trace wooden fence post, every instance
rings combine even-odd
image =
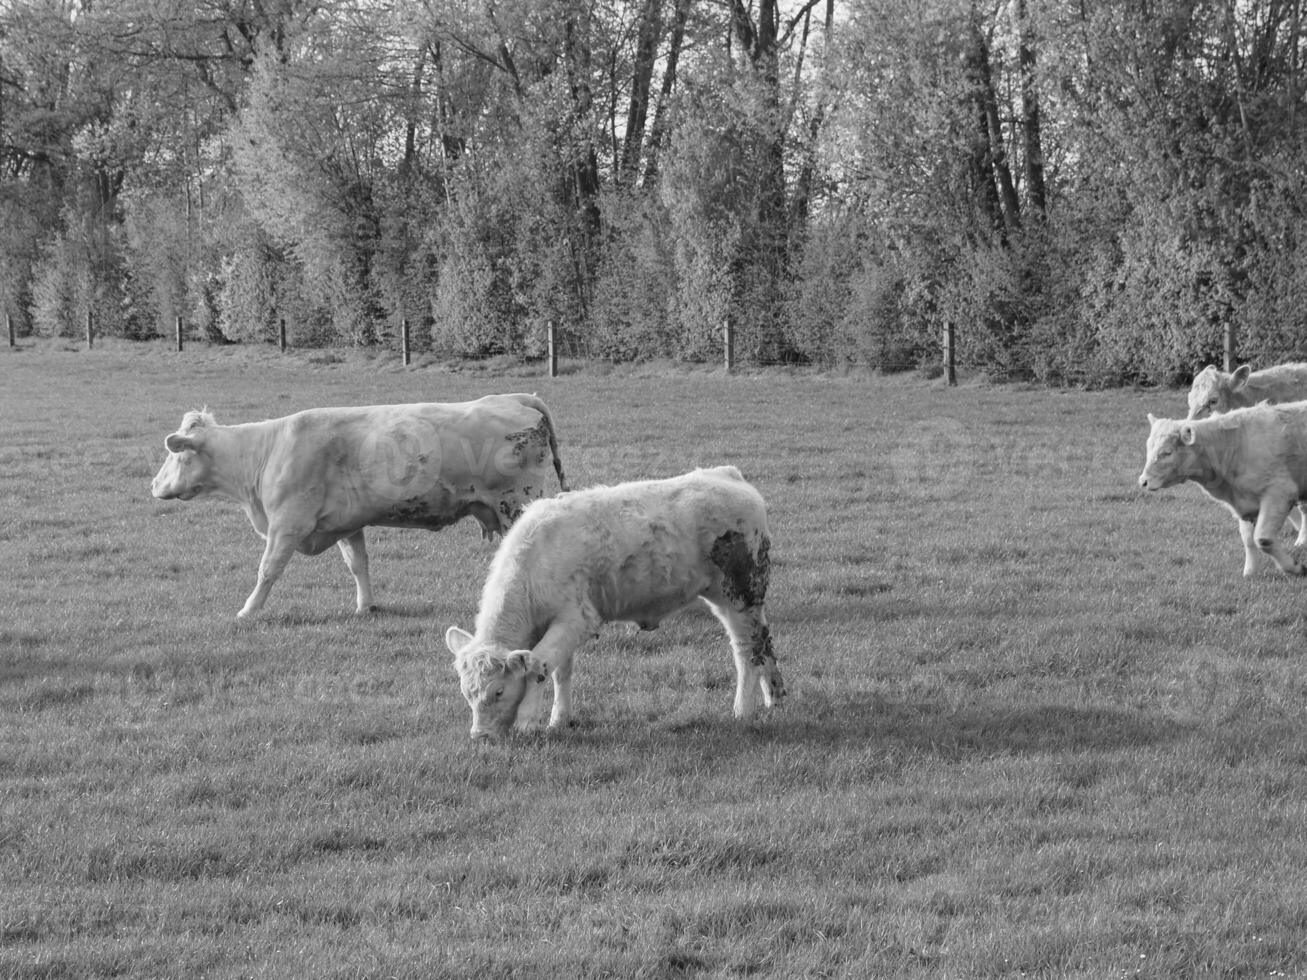
[[[723,321],[724,368],[728,374],[733,372],[735,365],[735,340],[733,326],[729,319]]]
[[[411,358],[410,337],[410,326],[407,317],[401,318],[402,362],[405,367],[409,366]]]
[[[1233,322],[1227,321],[1224,330],[1224,369],[1228,374],[1235,369],[1236,355],[1236,329]]]
[[[6,314],[6,321],[8,333],[9,346],[12,348],[16,346],[16,332],[12,317],[10,314]]]
[[[547,335],[548,363],[549,377],[554,378],[558,377],[558,349],[555,323],[551,320],[547,322]]]
[[[948,386],[956,386],[957,382],[955,362],[955,330],[953,322],[949,321],[945,323],[944,332],[943,354],[946,382]]]
[[[183,352],[183,320],[181,316],[175,317],[175,327],[176,349],[178,353]]]
[[[286,333],[286,325],[284,317],[279,317],[279,328],[278,335],[279,349],[283,352],[285,352],[287,346]]]
[[[93,316],[92,311],[88,308],[86,315],[86,340],[88,350],[93,348]]]

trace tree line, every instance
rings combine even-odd
[[[177,316],[213,341],[270,341],[284,320],[295,345],[394,344],[403,319],[420,345],[447,356],[540,355],[551,322],[571,353],[615,360],[716,357],[729,322],[742,360],[905,369],[937,361],[943,328],[953,327],[958,361],[1000,376],[1082,384],[1179,380],[1219,355],[1226,326],[1236,329],[1242,356],[1263,362],[1305,356],[1307,155],[1301,0],[465,0],[9,0],[0,7],[0,303],[25,334],[70,334],[93,312],[100,331],[142,339],[168,332]]]

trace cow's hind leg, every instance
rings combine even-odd
[[[710,555],[711,561],[721,572],[721,580],[703,593],[703,597],[726,628],[730,637],[737,673],[737,684],[734,713],[739,719],[751,716],[756,706],[756,691],[761,690],[766,707],[774,707],[785,695],[785,686],[777,664],[764,609],[764,600],[770,577],[769,541],[765,534],[760,537],[756,549],[751,549],[743,533],[732,531],[717,538]]]
[[[703,599],[726,628],[729,635],[737,674],[737,682],[733,713],[738,718],[750,718],[757,708],[757,693],[761,691],[764,704],[769,708],[776,706],[785,696],[785,687],[776,659],[764,611],[760,605],[740,609],[734,601],[723,597],[704,595]]]
[[[1280,569],[1287,574],[1300,576],[1307,573],[1306,569],[1291,556],[1280,541],[1279,536],[1285,520],[1289,512],[1296,503],[1294,498],[1279,499],[1278,495],[1269,495],[1262,500],[1253,532],[1257,548],[1272,558]]]
[[[337,545],[356,583],[356,612],[360,614],[376,611],[370,578],[368,557],[365,544],[364,532],[361,528],[353,534],[337,541]]]

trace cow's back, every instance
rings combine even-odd
[[[657,618],[693,599],[718,573],[713,558],[722,538],[733,535],[754,552],[763,547],[768,535],[765,508],[761,495],[732,468],[700,471],[667,480],[634,482],[573,492],[533,502],[506,536],[493,560],[484,591],[481,612],[498,606],[504,595],[531,596],[537,618],[548,618],[569,603],[592,603],[601,619]]]
[[[504,543],[514,545],[506,551],[573,551],[578,564],[590,556],[627,554],[656,540],[684,539],[702,550],[724,531],[751,528],[767,534],[766,510],[762,495],[744,479],[736,467],[718,467],[664,480],[636,481],[572,492],[532,502]]]
[[[1260,492],[1273,481],[1289,478],[1301,489],[1307,490],[1307,401],[1279,404],[1260,404],[1194,423],[1198,438],[1197,448],[1206,458],[1208,466],[1224,481],[1251,492]]]
[[[439,529],[472,514],[490,531],[504,531],[530,498],[545,492],[546,477],[542,470],[551,450],[541,414],[513,397],[495,395],[468,402],[313,408],[262,424],[268,445],[263,494],[273,502],[297,496],[313,509],[316,533],[343,533],[369,525]]]
[[[1252,373],[1242,390],[1243,404],[1249,406],[1255,405],[1263,401],[1269,401],[1273,403],[1285,403],[1297,401],[1307,398],[1307,363],[1288,363],[1271,367]]]

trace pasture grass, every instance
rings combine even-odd
[[[394,356],[347,352],[330,359],[256,348],[187,350],[106,342],[90,353],[37,343],[0,357],[0,972],[4,977],[1259,977],[1307,973],[1307,685],[1303,585],[1265,569],[1245,583],[1235,521],[1192,486],[1149,496],[1136,489],[1149,412],[1182,414],[1183,393],[1165,390],[1089,392],[776,371],[736,375],[665,365],[540,377],[533,366],[400,366]],[[441,532],[369,531],[378,615],[353,617],[353,584],[336,553],[293,560],[258,622],[233,619],[253,584],[261,544],[233,503],[152,501],[147,485],[184,410],[208,405],[222,422],[250,421],[317,405],[460,399],[506,390],[538,391],[553,408],[569,477],[577,487],[733,461],[769,500],[775,566],[769,610],[790,698],[780,710],[747,725],[730,720],[734,670],[716,620],[692,609],[645,635],[613,625],[577,655],[577,725],[569,731],[474,745],[442,631],[470,623],[491,551],[470,523]]]

